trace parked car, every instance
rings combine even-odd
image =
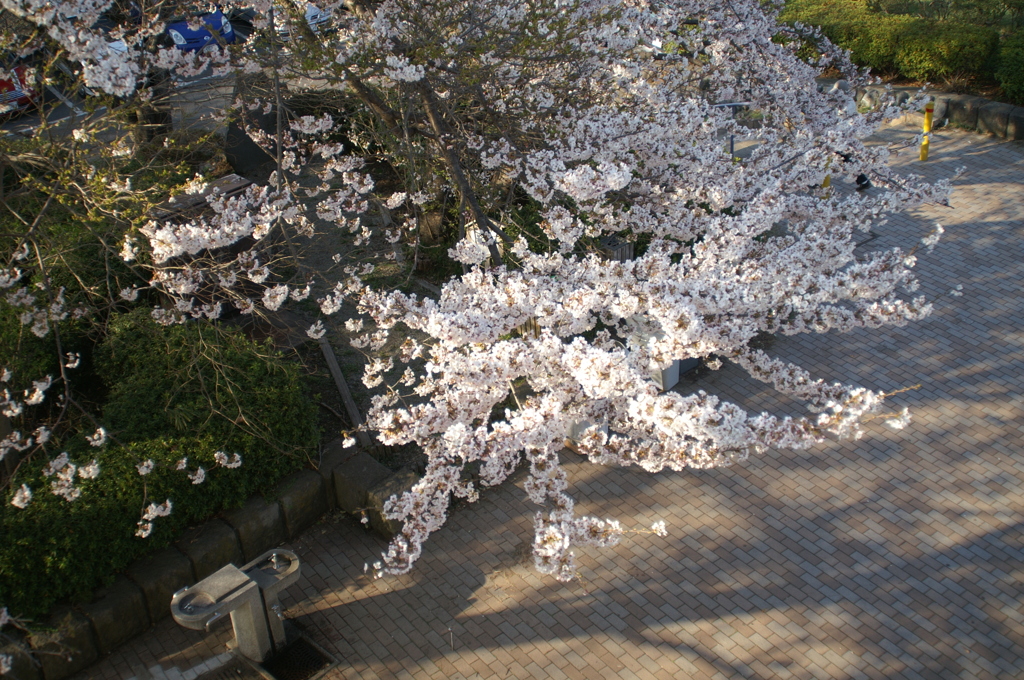
[[[322,10],[313,4],[306,2],[304,10],[304,17],[306,23],[313,33],[320,33],[329,29],[332,24],[332,20],[331,13],[326,11]],[[282,41],[290,41],[293,28],[291,21],[277,23],[276,32],[278,36]]]
[[[0,76],[0,115],[5,116],[14,115],[22,112],[37,105],[39,93],[31,84],[31,71],[25,64],[13,64],[5,69],[7,78]],[[14,60],[0,58],[0,63],[10,63]]]
[[[326,33],[333,25],[333,20],[331,12],[323,10],[312,3],[308,2],[302,4],[305,23],[314,34]],[[283,2],[275,2],[275,34],[280,42],[287,42],[291,40],[296,28],[295,23],[297,21],[285,6]],[[248,8],[232,9],[231,19],[247,26],[256,25],[258,16],[255,10]]]
[[[228,18],[218,6],[215,11],[192,20],[182,19],[172,21],[167,24],[166,32],[178,49],[187,52],[198,51],[212,45],[222,45],[236,43],[237,35]]]

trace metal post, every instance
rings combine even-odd
[[[923,129],[923,138],[921,143],[920,158],[921,161],[928,161],[929,144],[934,108],[934,102],[930,102],[926,105]]]

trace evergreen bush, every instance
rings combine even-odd
[[[999,35],[994,28],[957,22],[935,22],[917,19],[907,23],[899,36],[895,63],[900,74],[911,79],[921,81],[941,81],[987,79],[992,77],[998,53]]]
[[[1000,47],[1000,61],[996,76],[1007,98],[1015,104],[1024,105],[1024,34],[1018,34],[1005,38]]]
[[[889,14],[870,11],[867,3],[856,0],[789,0],[782,15],[783,20],[818,26],[832,42],[850,51],[854,62],[882,75],[898,75],[912,80],[951,83],[992,80],[998,59],[1000,34],[995,27],[972,23],[960,18],[941,20],[903,14]]]
[[[304,395],[297,368],[267,348],[250,341],[237,331],[199,322],[163,328],[150,321],[144,309],[112,319],[109,335],[96,351],[97,374],[108,382],[103,420],[117,440],[99,449],[88,447],[79,436],[57,450],[67,450],[72,462],[81,466],[97,460],[101,473],[94,479],[75,480],[83,494],[72,503],[49,493],[50,481],[36,465],[20,467],[5,497],[23,482],[36,491],[31,503],[24,510],[14,508],[7,497],[0,509],[0,601],[16,615],[38,619],[60,600],[83,600],[137,558],[169,544],[180,531],[225,509],[239,506],[252,494],[269,491],[282,476],[302,467],[318,441],[314,413]],[[172,514],[157,519],[148,539],[134,535],[142,511],[149,503],[161,503],[171,498]],[[241,454],[242,464],[237,470],[217,466],[213,458],[216,451]],[[204,483],[194,485],[187,475],[201,465],[207,471]],[[150,459],[154,470],[142,478],[136,466]],[[181,459],[187,459],[186,470],[175,469]]]

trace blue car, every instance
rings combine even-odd
[[[198,51],[203,49],[210,45],[216,45],[233,44],[236,40],[236,35],[231,23],[219,8],[212,13],[201,16],[196,20],[201,24],[196,29],[190,28],[188,20],[174,21],[167,24],[167,33],[179,50],[187,52]]]

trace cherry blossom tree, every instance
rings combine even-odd
[[[125,259],[144,258],[154,271],[148,283],[175,301],[153,311],[162,323],[219,316],[225,309],[269,310],[319,287],[323,315],[336,314],[345,298],[357,302],[362,319],[347,320],[352,331],[370,323],[356,344],[374,355],[363,381],[380,388],[366,423],[384,444],[416,443],[428,456],[427,472],[412,491],[390,500],[385,511],[404,526],[377,567],[379,574],[409,571],[429,534],[443,526],[452,496],[475,500],[481,488],[500,484],[521,465],[528,465],[527,495],[537,506],[534,547],[537,568],[563,581],[576,576],[574,545],[614,545],[625,531],[617,520],[577,515],[558,456],[568,437],[595,464],[640,466],[648,471],[726,466],[768,449],[806,449],[830,437],[859,437],[866,418],[879,416],[886,394],[822,380],[749,345],[758,334],[828,333],[906,324],[930,313],[912,273],[916,253],[893,249],[855,255],[854,235],[893,212],[945,198],[949,187],[893,175],[886,166],[889,150],[862,141],[899,110],[892,106],[861,115],[845,88],[819,92],[813,79],[826,67],[836,69],[855,87],[869,78],[813,30],[776,24],[776,9],[753,0],[574,0],[510,3],[486,0],[352,2],[320,7],[334,13],[332,33],[303,28],[301,6],[254,2],[256,38],[268,40],[269,50],[218,50],[197,58],[162,47],[110,53],[89,26],[105,3],[3,0],[5,6],[40,26],[82,69],[88,86],[121,96],[131,94],[157,68],[188,75],[211,68],[265,74],[275,85],[266,101],[240,101],[236,112],[278,111],[277,134],[252,133],[278,161],[275,176],[242,197],[213,200],[215,215],[183,226],[140,221],[127,230],[121,245]],[[315,223],[350,230],[361,240],[381,236],[415,261],[425,206],[442,194],[455,197],[459,238],[449,251],[464,273],[445,282],[437,299],[365,285],[365,271],[351,266],[340,282],[316,271],[251,292],[274,274],[258,245],[275,230],[296,241],[313,237]],[[802,418],[753,413],[704,391],[686,395],[660,390],[652,376],[676,359],[727,360],[808,407]],[[348,116],[287,117],[281,101],[289,82],[299,77],[346,97]],[[379,191],[357,155],[336,141],[343,128],[351,139],[373,138],[359,150],[386,159],[403,186],[401,191]],[[160,27],[148,21],[118,33],[130,46],[142,46]],[[230,259],[196,257],[246,240],[258,244]],[[604,251],[609,238],[632,245],[634,258],[612,261]],[[877,188],[859,194],[834,188],[863,173]],[[376,356],[392,333],[408,335],[397,357]],[[730,135],[756,144],[742,160],[729,152]],[[287,47],[274,37],[282,20],[297,26]],[[382,234],[370,228],[368,213],[389,217]],[[809,64],[796,55],[812,44],[821,56]],[[409,366],[392,385],[394,358]],[[299,184],[303,172],[316,172],[319,185]],[[896,427],[905,422],[906,413],[882,413]],[[516,217],[525,206],[538,217],[525,221]],[[320,320],[309,334],[325,332]]]

